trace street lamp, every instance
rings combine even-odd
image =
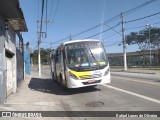
[[[153,25],[146,24],[146,27],[148,27],[149,33],[149,51],[150,63],[150,71],[151,69],[151,65],[152,61],[151,60],[151,48],[150,35],[150,30],[152,26]]]

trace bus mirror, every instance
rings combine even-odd
[[[62,51],[64,49],[64,45],[62,45],[61,48]]]

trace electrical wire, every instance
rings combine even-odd
[[[38,16],[37,16],[39,20],[39,0],[38,1]]]
[[[104,47],[109,47],[121,44],[122,42],[121,41],[117,41],[117,42],[107,45],[104,45]]]
[[[48,0],[46,0],[46,34],[47,32],[47,23],[48,25],[47,18],[48,16],[47,15],[48,11],[47,13],[48,7]]]
[[[56,5],[56,8],[54,13],[53,20],[55,20],[55,18],[57,11],[59,3],[59,0],[58,1]]]
[[[51,11],[49,21],[51,21],[50,24],[49,28],[48,29],[50,28],[53,22],[52,22],[53,21],[55,21],[56,14],[58,9],[59,4],[59,0],[58,0],[56,6],[52,20],[53,19],[52,21],[51,20],[51,16],[52,12]],[[53,1],[52,3],[52,10],[53,8]]]
[[[52,1],[51,6],[51,10],[49,20],[49,22],[53,11],[53,4],[55,0],[50,0]]]
[[[129,23],[141,20],[147,18],[157,15],[159,15],[160,13],[159,11],[158,13],[157,13],[150,15],[140,18],[132,20],[125,22],[123,23]]]
[[[123,12],[124,17],[125,16],[134,12],[141,8],[143,8],[143,7],[156,1],[158,0],[150,0],[132,9],[125,12]]]
[[[104,37],[102,40],[109,38],[119,33],[115,33],[109,36]],[[120,30],[119,32],[121,32]]]
[[[41,19],[40,24],[41,22],[40,27],[40,35],[42,31],[42,25],[43,21],[42,23],[43,18],[44,6],[44,0],[42,0],[42,8]],[[38,42],[41,42],[41,35],[40,38]]]
[[[112,27],[110,27],[110,28],[105,30],[101,32],[88,37],[84,38],[85,39],[91,38],[105,32],[110,30],[120,25],[122,23],[119,22],[118,24]]]
[[[112,22],[119,19],[120,17],[120,15],[118,15],[102,23],[92,27],[88,29],[74,35],[71,36],[74,37],[75,37],[87,32],[88,32],[96,28],[102,26],[100,25],[105,25],[107,23]],[[139,9],[153,2],[158,1],[156,0],[151,0],[149,1],[144,3],[132,9],[122,13],[124,14],[122,15],[126,15],[125,16],[133,12],[134,12]],[[99,33],[93,35],[85,38],[86,39],[96,36],[102,33],[110,30],[115,27],[117,26],[115,26],[111,28],[103,31]],[[54,42],[52,43],[55,43],[66,40],[69,38],[67,37],[62,39],[61,39]],[[59,0],[58,0],[55,12],[54,13],[54,17],[53,18],[55,19],[56,12],[58,7]],[[142,19],[143,19],[145,18],[141,18],[131,21],[127,21],[129,22],[127,23],[136,21]],[[151,17],[151,16],[146,16],[146,18]],[[151,15],[153,16],[155,15]]]
[[[102,23],[92,27],[88,29],[74,35],[71,36],[74,37],[75,37],[87,32],[88,32],[96,28],[106,24],[107,23],[112,22],[120,18],[120,15],[116,15],[116,16]],[[134,12],[139,9],[153,2],[158,1],[156,0],[151,0],[149,1],[144,3],[130,10],[123,12],[123,13],[125,16],[133,12]],[[62,39],[57,41],[55,42],[62,41],[65,39]]]
[[[143,28],[147,25],[142,25],[144,26],[140,26],[129,28],[124,29],[127,30],[139,28]],[[153,23],[152,25],[160,24],[160,22],[155,22],[157,23]]]

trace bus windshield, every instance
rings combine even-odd
[[[67,44],[65,48],[66,50],[66,55],[67,65],[69,69],[77,71],[88,71],[102,69],[108,65],[108,60],[106,56],[105,52],[101,44],[101,42],[97,41],[87,41],[83,42],[79,42]]]

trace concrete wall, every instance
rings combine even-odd
[[[17,72],[16,67],[17,67],[16,64],[17,66],[16,57],[16,35],[11,25],[9,23],[8,26],[8,30],[5,32],[7,33],[6,36],[7,38],[5,42],[6,60],[7,76],[7,96],[13,92],[14,93],[16,92],[17,86],[17,81],[16,77],[17,79],[16,70]],[[8,58],[7,54],[10,54],[11,57]]]
[[[4,102],[5,101],[6,93],[6,72],[5,57],[5,47],[4,49],[6,37],[5,36],[5,22],[1,15],[0,16],[0,104]]]

